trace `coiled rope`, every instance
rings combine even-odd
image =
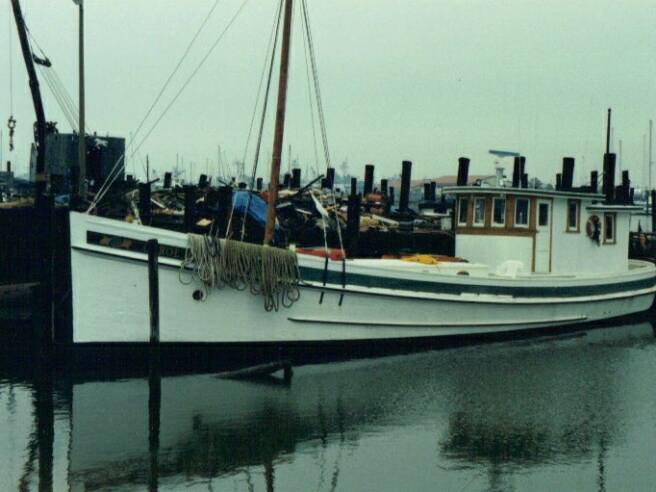
[[[179,274],[181,282],[188,285],[195,280],[203,284],[207,295],[214,289],[219,289],[225,286],[239,290],[249,289],[251,294],[263,296],[266,311],[279,310],[280,306],[288,308],[300,298],[300,275],[296,254],[289,250],[231,240],[224,240],[211,236],[188,234],[188,246]],[[191,279],[184,277],[191,270]]]

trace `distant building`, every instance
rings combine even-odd
[[[45,172],[50,175],[51,183],[56,192],[68,192],[70,188],[70,168],[78,166],[78,146],[79,138],[78,134],[62,133],[49,133],[46,138]],[[87,157],[86,168],[86,176],[92,188],[101,184],[109,174],[111,170],[125,151],[125,138],[91,135],[87,135],[86,140]],[[36,153],[33,145],[30,162],[30,180],[34,182],[36,173]],[[123,179],[124,173],[122,169],[119,174],[118,179]]]

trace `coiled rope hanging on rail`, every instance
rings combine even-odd
[[[219,289],[226,286],[239,290],[249,289],[253,295],[263,296],[266,311],[279,310],[280,306],[289,307],[300,298],[299,284],[300,280],[297,257],[293,251],[232,240],[224,240],[211,236],[188,234],[188,247],[180,271],[180,282],[188,284],[195,280],[202,283],[208,295],[212,289]],[[185,280],[184,275],[191,270],[191,280]]]

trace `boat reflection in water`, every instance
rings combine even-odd
[[[653,437],[653,391],[646,394],[656,373],[654,329],[649,321],[587,331],[554,338],[492,344],[409,355],[296,368],[291,385],[272,378],[259,381],[231,381],[203,375],[140,378],[105,381],[56,380],[52,385],[41,382],[30,387],[0,380],[0,429],[13,422],[11,440],[18,449],[0,447],[7,474],[21,491],[38,482],[41,489],[100,490],[186,489],[195,490],[425,490],[438,486],[445,490],[506,490],[547,487],[562,490],[604,490],[614,484],[636,491],[651,483],[651,460],[635,458],[650,453],[631,437],[644,432]],[[9,404],[9,387],[32,395],[34,423],[21,426],[15,422],[30,400],[23,397],[23,407]],[[12,467],[6,461],[9,456],[25,456],[25,462]],[[22,449],[21,427],[26,432],[27,452]]]

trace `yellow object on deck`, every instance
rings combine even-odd
[[[417,254],[418,255],[402,256],[401,259],[403,261],[414,262],[429,265],[435,265],[440,263],[449,262],[459,262],[464,261],[460,258],[443,255],[439,255]]]

